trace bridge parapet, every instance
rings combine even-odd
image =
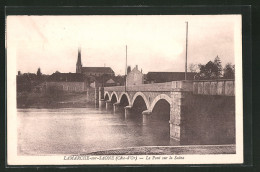
[[[159,92],[168,91],[193,91],[193,88],[192,81],[171,81],[173,82],[158,83],[148,84],[132,85],[126,86],[126,90],[128,91],[139,92],[156,92],[161,91]],[[117,91],[124,92],[125,90],[125,86],[117,86],[113,87],[106,87],[105,86],[104,91]]]
[[[193,84],[193,94],[208,95],[218,95],[231,96],[235,96],[235,81],[233,80],[210,80],[206,81],[194,81]]]
[[[114,86],[112,87],[104,87],[104,91],[113,91],[111,92],[116,91],[124,91],[125,90],[125,86]]]
[[[173,81],[171,82],[172,86],[171,91],[191,91],[192,93],[193,89],[193,81],[187,81],[183,80],[185,81]]]

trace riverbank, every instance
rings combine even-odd
[[[235,154],[236,152],[236,146],[232,144],[233,145],[200,145],[180,146],[151,146],[133,147],[129,148],[119,149],[110,150],[93,152],[87,155],[173,155],[202,154]]]
[[[17,96],[17,108],[50,108],[48,109],[57,108],[79,108],[90,107],[94,105],[94,104],[90,102],[87,98],[86,92],[76,93],[78,92],[64,92],[57,94],[40,93],[28,92],[24,92],[22,93],[18,93]]]

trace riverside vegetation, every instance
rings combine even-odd
[[[86,107],[89,103],[87,100],[86,92],[76,93],[78,92],[65,92],[61,90],[54,89],[50,89],[42,92],[18,92],[17,95],[17,108],[67,108]]]

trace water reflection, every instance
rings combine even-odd
[[[142,120],[142,116],[132,117],[125,118],[125,114],[121,112],[115,113],[112,111],[107,111],[96,108],[79,108],[75,109],[70,108],[66,109],[18,109],[18,154],[23,155],[35,155],[58,154],[70,154],[87,153],[96,151],[139,146],[163,146],[176,145],[177,143],[172,142],[169,138],[169,122],[161,120],[149,120],[149,122],[144,124]]]

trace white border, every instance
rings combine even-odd
[[[235,88],[236,126],[236,154],[216,155],[181,155],[185,159],[177,160],[146,160],[146,157],[151,157],[152,155],[147,156],[145,155],[138,155],[138,157],[142,157],[145,159],[136,161],[134,160],[117,160],[119,161],[111,160],[98,161],[90,160],[64,160],[64,156],[17,156],[17,132],[16,101],[16,52],[15,45],[9,45],[7,41],[7,164],[10,165],[64,165],[103,164],[233,164],[237,163],[238,164],[243,163],[243,97],[242,80],[243,82],[242,73],[242,15],[236,15],[234,36],[235,62],[236,69],[235,78],[236,78],[235,83],[236,83]]]

